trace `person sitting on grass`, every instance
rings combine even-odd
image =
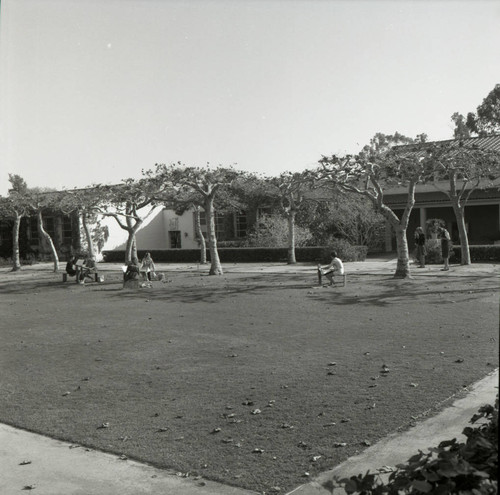
[[[152,258],[150,253],[148,252],[147,252],[144,257],[141,264],[141,268],[140,270],[144,277],[144,279],[150,282],[155,275],[155,266]]]
[[[140,270],[139,263],[138,259],[134,257],[128,264],[126,269],[124,273],[124,282],[135,280],[139,280],[140,274]]]
[[[318,275],[319,283],[321,286],[322,276],[324,276],[330,281],[329,286],[334,285],[334,276],[338,274],[339,275],[344,275],[344,266],[342,262],[338,257],[337,253],[334,251],[331,253],[332,259],[329,265],[322,266],[318,264]]]

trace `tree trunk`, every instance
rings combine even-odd
[[[13,228],[13,238],[12,259],[13,266],[12,267],[12,271],[17,271],[21,270],[20,254],[19,243],[19,236],[20,226],[22,215],[16,212]]]
[[[207,232],[208,242],[211,260],[211,265],[209,275],[222,275],[223,273],[222,267],[220,262],[219,255],[217,249],[217,244],[215,224],[215,215],[213,203],[213,197],[210,196],[205,199],[205,211],[207,223]]]
[[[460,241],[461,247],[461,265],[470,265],[471,261],[469,245],[468,237],[466,229],[464,214],[464,208],[460,204],[458,199],[452,198],[452,205],[456,218]]]
[[[397,258],[397,264],[396,271],[394,275],[394,278],[402,279],[407,278],[411,278],[410,268],[409,253],[408,244],[406,236],[406,227],[399,225],[396,228],[396,236]]]
[[[287,264],[296,264],[295,249],[295,221],[296,211],[291,210],[288,215],[288,247]]]
[[[194,211],[195,215],[194,214],[195,220],[195,232],[196,238],[200,244],[200,264],[207,264],[206,249],[206,243],[205,238],[201,230],[200,207],[196,206]]]
[[[128,231],[128,236],[126,244],[125,255],[125,263],[127,264],[131,262],[134,255],[133,254],[133,249],[135,242],[135,235],[133,231]]]
[[[132,244],[132,258],[137,260],[139,259],[138,255],[137,246],[136,234],[136,230],[134,230]]]
[[[48,244],[50,248],[53,259],[54,267],[54,272],[57,272],[59,269],[59,258],[52,239],[49,234],[45,230],[43,224],[43,219],[41,210],[38,210],[37,214],[38,226],[39,231],[42,236]]]
[[[95,249],[93,244],[92,237],[90,230],[90,228],[87,222],[87,216],[86,212],[82,212],[82,226],[85,233],[85,235],[88,247],[88,255],[93,259],[95,259]]]

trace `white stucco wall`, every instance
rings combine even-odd
[[[159,207],[152,212],[136,235],[137,244],[138,250],[154,250],[171,249],[171,245],[169,231],[180,231],[182,249],[197,249],[199,244],[195,241],[193,211],[191,210],[185,212],[179,216],[172,210],[164,209]],[[104,245],[103,250],[124,250],[126,245],[128,234],[125,230],[121,229],[115,220],[110,217],[106,217],[102,222],[108,226],[110,235],[108,240]]]

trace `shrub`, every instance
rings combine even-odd
[[[362,261],[366,258],[367,250],[366,246],[351,246],[342,242],[328,247],[321,246],[317,247],[299,247],[295,249],[296,261],[301,262],[326,263],[331,261],[330,253],[334,249],[338,251],[340,257],[345,261]],[[234,262],[238,263],[251,262],[287,262],[287,248],[223,248],[217,249],[222,263]],[[200,249],[171,249],[164,250],[149,251],[155,262],[180,263],[197,263],[200,259]],[[124,263],[125,258],[125,251],[103,251],[104,262]],[[145,251],[138,251],[139,260],[144,256]],[[207,259],[210,260],[210,255],[207,249]],[[324,260],[326,254],[326,262]]]
[[[336,251],[339,258],[344,261],[365,261],[368,250],[368,246],[354,246],[344,239],[334,239],[328,247],[323,248],[321,255],[321,263],[324,264],[331,262],[331,252]]]
[[[284,247],[288,245],[288,239],[289,231],[288,220],[282,216],[277,214],[264,215],[259,220],[258,224],[248,233],[245,245],[249,247]],[[308,229],[295,224],[295,247],[305,246],[311,238],[311,233]]]
[[[406,464],[398,465],[396,471],[391,473],[387,482],[383,481],[379,474],[369,472],[364,475],[360,474],[349,478],[329,480],[322,485],[333,494],[335,488],[343,487],[347,494],[388,494],[392,495],[403,494],[422,494],[426,493],[439,494],[496,494],[498,481],[498,394],[494,406],[490,405],[482,406],[469,422],[474,423],[487,420],[475,428],[467,427],[463,430],[467,442],[459,442],[455,439],[441,442],[437,448],[432,448],[426,453],[421,451],[409,459]]]

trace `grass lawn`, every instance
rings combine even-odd
[[[348,285],[344,288],[314,288],[315,271],[244,272],[229,268],[223,277],[211,277],[191,271],[168,272],[168,282],[135,292],[121,290],[120,272],[106,273],[105,284],[61,284],[61,275],[26,267],[21,274],[0,273],[1,314],[0,345],[0,421],[60,439],[119,454],[180,472],[194,474],[262,492],[278,485],[283,493],[306,481],[305,472],[312,476],[332,467],[398,428],[405,428],[498,366],[498,265],[455,267],[449,272],[440,272],[438,266],[416,272],[414,281],[392,280],[393,266],[384,271],[365,271],[356,263],[348,264]]]

